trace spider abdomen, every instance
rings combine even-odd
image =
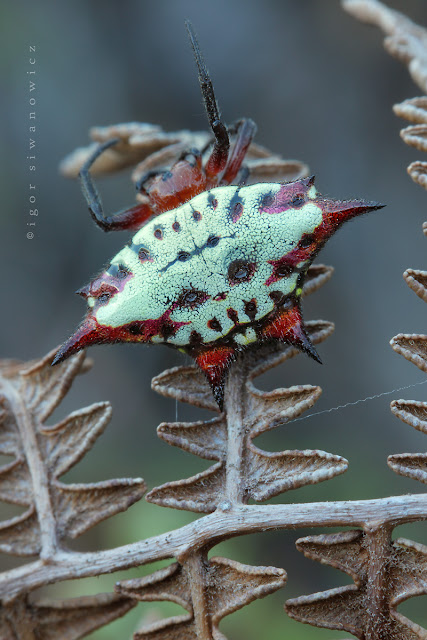
[[[156,217],[135,234],[129,246],[125,246],[111,261],[112,267],[104,273],[107,282],[115,279],[108,273],[120,265],[132,274],[123,288],[96,310],[96,321],[102,325],[116,328],[137,321],[158,319],[168,313],[168,321],[181,324],[178,329],[165,336],[161,333],[150,336],[149,341],[164,341],[177,346],[190,345],[192,332],[196,331],[204,344],[219,340],[238,328],[237,344],[255,341],[257,335],[252,331],[245,337],[245,328],[274,311],[280,293],[284,298],[295,292],[299,275],[307,265],[309,256],[286,268],[279,269],[275,266],[294,250],[304,234],[311,234],[323,221],[321,208],[313,202],[315,195],[314,187],[304,206],[297,209],[282,204],[279,212],[272,214],[272,207],[288,187],[278,184],[258,184],[246,187],[224,186],[200,194],[181,206]]]
[[[225,373],[236,352],[252,343],[279,339],[298,346],[315,359],[320,360],[305,331],[300,309],[300,298],[306,273],[314,257],[326,241],[344,221],[382,205],[361,201],[336,201],[318,196],[311,176],[291,183],[261,183],[249,186],[220,186],[199,194],[178,207],[155,217],[144,225],[112,260],[109,267],[80,292],[88,302],[88,314],[77,331],[56,355],[58,361],[91,344],[111,342],[165,343],[185,351],[194,358],[207,375],[217,399],[221,405]]]

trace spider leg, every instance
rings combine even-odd
[[[250,171],[247,165],[242,165],[239,170],[237,175],[236,182],[238,186],[244,186],[246,183],[250,174]]]
[[[137,230],[148,219],[154,214],[150,205],[143,203],[119,212],[112,216],[105,216],[100,196],[92,177],[90,173],[90,168],[98,157],[107,149],[119,142],[117,137],[98,146],[95,150],[83,165],[79,173],[79,177],[83,194],[86,200],[90,214],[95,223],[104,231],[121,230]]]
[[[220,118],[219,111],[212,83],[203,58],[200,49],[192,24],[187,20],[186,25],[198,70],[198,78],[208,118],[209,124],[213,132],[215,139],[214,146],[205,168],[205,172],[208,182],[215,182],[214,178],[226,167],[230,144],[227,128]]]
[[[193,148],[188,149],[183,151],[180,155],[178,159],[178,163],[181,160],[187,160],[192,167],[196,166],[201,163],[202,152],[198,149],[193,147]],[[188,160],[189,157],[192,157],[194,159],[192,161]]]
[[[171,172],[168,170],[154,169],[148,171],[144,173],[141,177],[136,183],[136,191],[140,193],[144,193],[148,195],[149,191],[144,186],[147,181],[158,176],[162,176]]]
[[[247,152],[248,148],[252,141],[256,133],[257,128],[255,123],[250,119],[243,119],[238,123],[237,136],[233,148],[229,156],[225,170],[221,180],[221,185],[231,184],[236,177],[240,169]]]

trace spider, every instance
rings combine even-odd
[[[248,176],[249,170],[242,164],[251,143],[256,133],[256,124],[249,118],[242,119],[229,128],[222,122],[210,77],[191,23],[186,21],[186,25],[198,70],[199,83],[209,123],[214,139],[213,148],[204,166],[202,158],[206,149],[200,150],[193,148],[183,153],[170,169],[162,171],[148,171],[137,181],[137,190],[147,196],[149,203],[142,203],[108,217],[105,216],[100,198],[90,173],[90,168],[98,157],[107,149],[119,142],[118,137],[98,146],[82,167],[79,174],[83,193],[93,220],[104,231],[124,230],[137,231],[153,216],[174,209],[195,196],[214,187],[228,185],[237,179],[238,184],[243,184]],[[235,134],[236,138],[232,149],[230,151],[230,134]]]
[[[53,365],[91,344],[123,342],[164,343],[190,355],[206,375],[219,408],[223,409],[224,385],[228,369],[239,351],[266,341],[281,341],[294,345],[320,363],[319,357],[305,329],[300,302],[303,284],[310,264],[325,243],[341,224],[353,217],[383,207],[379,203],[360,200],[342,201],[329,199],[317,193],[313,176],[286,183],[259,183],[245,186],[248,172],[243,163],[257,128],[251,119],[243,119],[229,129],[221,120],[212,84],[191,24],[186,22],[197,66],[200,86],[213,138],[213,146],[204,165],[202,159],[207,149],[190,149],[166,171],[150,172],[142,177],[137,186],[148,200],[107,218],[89,170],[104,149],[117,143],[117,138],[99,146],[80,170],[81,184],[92,218],[104,230],[130,230],[136,232],[132,239],[111,261],[107,269],[78,292],[88,303],[87,316],[75,333],[57,352]],[[235,133],[235,144],[230,148],[230,133]]]

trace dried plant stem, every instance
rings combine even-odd
[[[381,526],[396,526],[404,523],[427,520],[427,494],[415,494],[371,500],[260,506],[256,505],[243,506],[224,512],[219,510],[180,528],[140,542],[100,552],[86,553],[58,550],[48,562],[38,561],[2,574],[0,584],[0,598],[10,601],[19,595],[44,585],[67,579],[74,579],[109,573],[167,558],[175,557],[181,562],[208,542],[211,547],[226,538],[255,532],[307,527],[338,526],[361,527],[366,531]]]
[[[37,486],[37,492],[34,493],[34,504],[37,512],[40,529],[40,538],[41,546],[40,557],[46,560],[53,558],[58,547],[56,531],[56,524],[51,502],[49,487],[49,481],[46,467],[41,457],[41,453],[36,438],[36,430],[31,415],[22,399],[13,386],[4,380],[3,387],[8,399],[19,429],[26,460],[32,480],[33,486]]]
[[[227,442],[226,475],[226,500],[232,506],[245,503],[246,485],[244,475],[245,450],[246,430],[244,416],[247,377],[248,373],[247,359],[241,358],[232,366],[225,390],[225,399],[228,441]]]
[[[212,640],[212,635],[210,616],[207,615],[207,611],[205,577],[205,573],[203,569],[203,563],[204,559],[201,553],[195,553],[187,559],[187,567],[189,571],[191,595],[194,613],[195,627],[197,631],[197,638],[201,640]]]
[[[386,587],[389,579],[389,564],[391,556],[391,536],[393,527],[382,522],[371,528],[365,528],[366,534],[366,545],[370,560],[368,573],[367,588],[367,600],[369,609],[367,619],[366,640],[386,640],[389,638],[389,629],[387,624],[385,624],[389,617],[389,591]]]
[[[28,618],[26,615],[25,599],[23,598],[17,601],[16,606],[14,602],[15,611],[17,611],[18,615],[14,617],[13,626],[15,632],[19,634],[18,637],[24,640],[36,640],[36,636],[34,634],[34,629],[29,627],[28,622]]]

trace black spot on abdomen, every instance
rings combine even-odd
[[[234,324],[238,324],[239,320],[238,318],[238,314],[236,310],[232,308],[228,308],[227,311],[227,316],[232,320]]]
[[[244,302],[245,308],[245,314],[249,317],[251,321],[255,320],[256,315],[257,311],[257,307],[256,300],[253,298],[252,300]]]
[[[209,328],[217,332],[222,332],[222,326],[218,319],[215,317],[210,320],[207,323],[208,328]]]
[[[207,197],[208,202],[212,207],[214,210],[218,206],[218,202],[216,198],[214,197],[212,193],[209,193],[208,198]]]
[[[200,333],[194,330],[193,330],[190,335],[189,342],[190,346],[191,344],[192,346],[201,344],[203,341],[203,339]]]

